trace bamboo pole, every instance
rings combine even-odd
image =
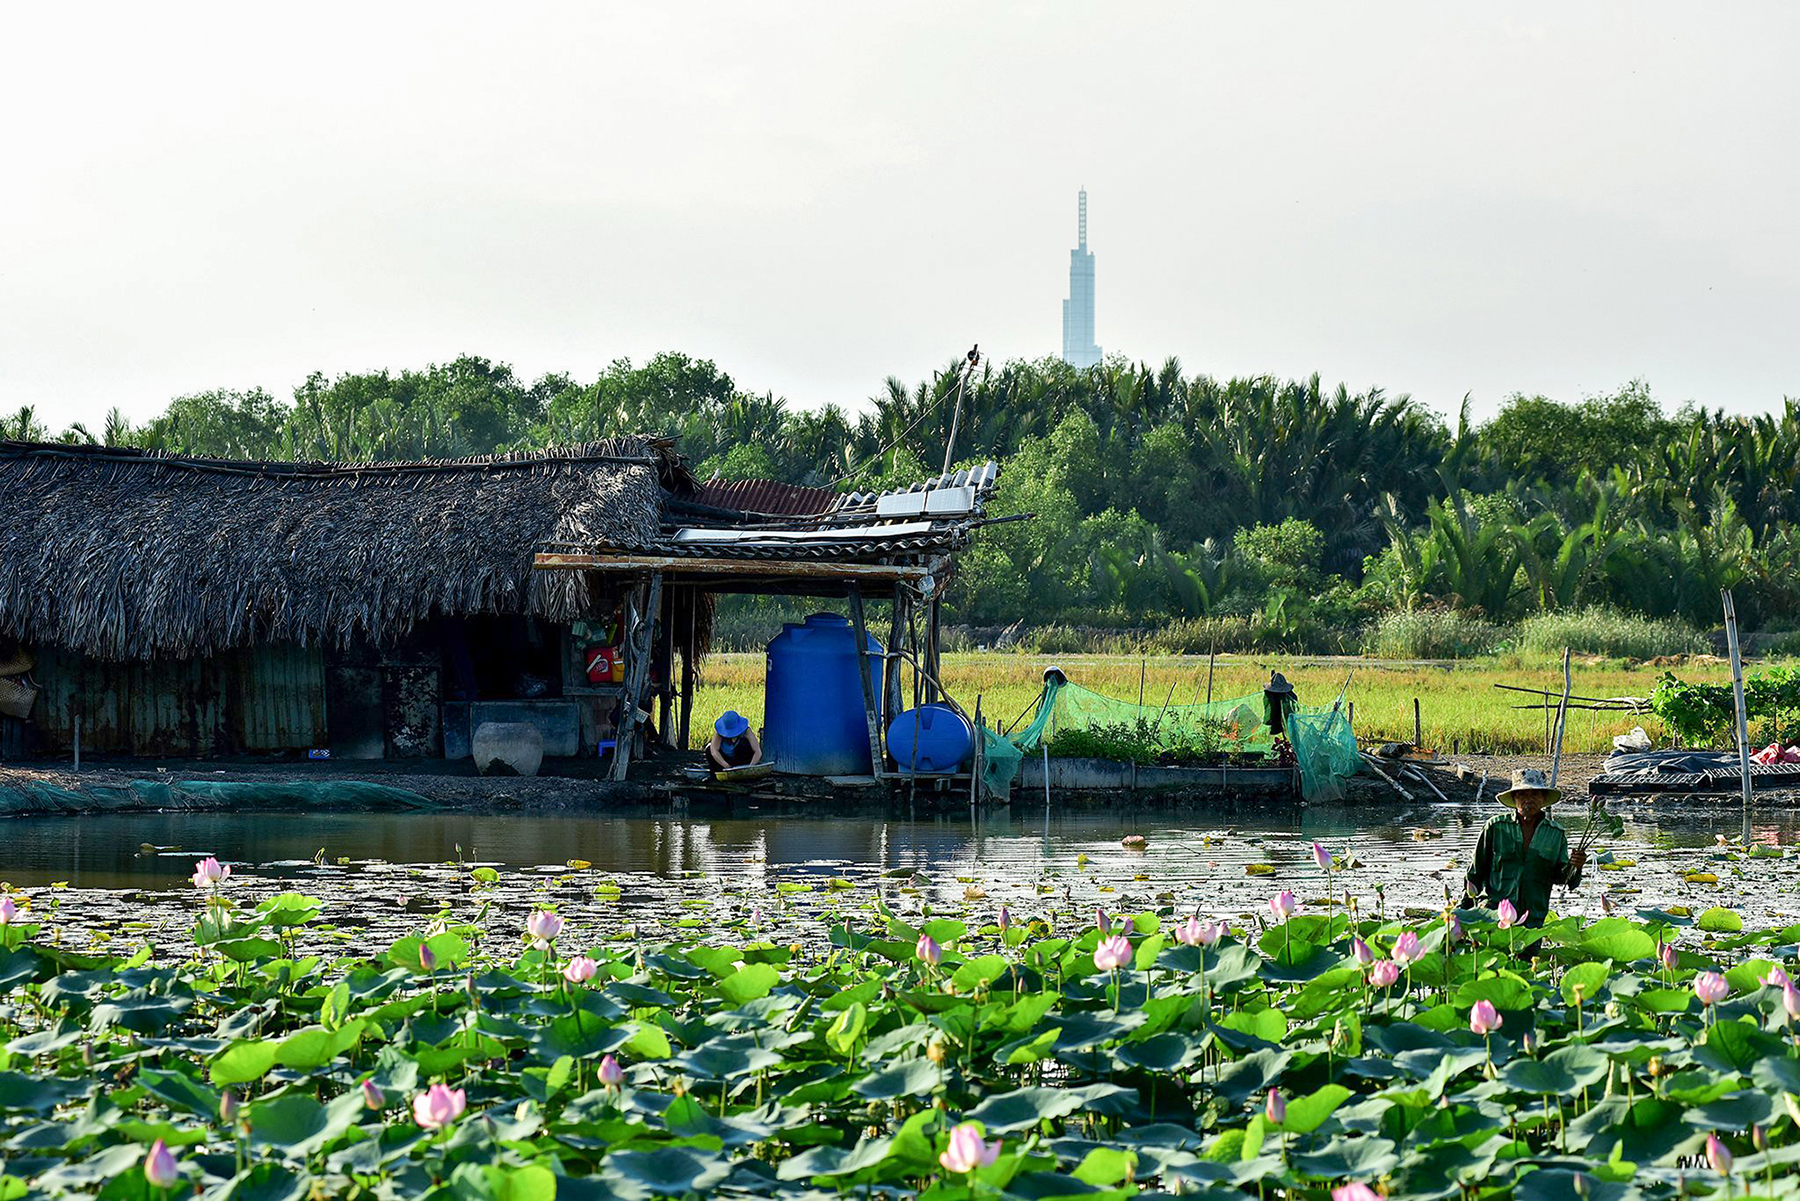
[[[1750,770],[1750,754],[1747,727],[1747,710],[1738,635],[1737,617],[1732,592],[1724,589],[1722,596],[1729,658],[1732,675],[1735,716],[1735,729],[1738,749],[1742,804],[1742,839],[1747,849],[1751,836],[1751,806],[1752,780]]]
[[[1549,783],[1553,789],[1558,782],[1566,724],[1567,707],[1571,688],[1571,649],[1565,646],[1563,657],[1563,677],[1564,681],[1560,704],[1557,712],[1552,766]]]
[[[881,734],[871,670],[869,664],[868,636],[863,599],[860,588],[852,587],[849,591],[849,600],[865,709],[865,724],[871,756],[871,774],[878,780],[882,778],[884,764],[881,745]]]

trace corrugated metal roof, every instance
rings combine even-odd
[[[887,490],[879,493],[871,491],[855,492],[844,498],[844,505],[871,505],[881,496],[922,492],[964,486],[973,487],[979,497],[991,491],[998,479],[999,465],[992,460],[978,467],[967,468],[915,483],[904,488]]]
[[[695,499],[697,503],[747,512],[791,516],[806,516],[823,514],[834,508],[841,498],[840,494],[825,488],[808,487],[769,480],[748,480],[728,481],[715,479],[703,482]]]

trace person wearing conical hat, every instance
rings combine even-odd
[[[1549,815],[1549,809],[1561,796],[1560,790],[1549,785],[1541,771],[1524,768],[1513,773],[1511,786],[1495,798],[1511,811],[1491,818],[1480,835],[1465,882],[1467,896],[1495,909],[1505,900],[1517,910],[1524,925],[1542,926],[1549,907],[1551,890],[1558,885],[1577,887],[1585,864],[1585,852],[1570,853],[1566,831]]]

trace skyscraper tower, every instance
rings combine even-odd
[[[1095,343],[1094,290],[1095,260],[1087,245],[1087,195],[1084,187],[1079,193],[1078,246],[1071,250],[1069,296],[1063,303],[1062,316],[1063,347],[1061,356],[1068,363],[1081,369],[1100,363],[1102,351]]]

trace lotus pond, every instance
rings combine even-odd
[[[309,859],[265,840],[313,842],[322,827],[259,818],[257,855],[215,881],[194,860],[251,836],[228,820],[84,824],[87,879],[29,882],[0,931],[0,1197],[915,1197],[1341,1197],[1545,1197],[1800,1196],[1800,1047],[1788,1023],[1800,1000],[1780,972],[1800,973],[1791,829],[1772,818],[1755,847],[1719,845],[1705,828],[1636,824],[1604,854],[1615,862],[1539,931],[1441,903],[1481,814],[1423,807],[1362,816],[1354,829],[1144,830],[1139,849],[1099,823],[821,823],[789,847],[726,824],[650,819],[609,843],[574,824],[515,849],[498,828],[446,825],[414,862],[383,861],[345,830]],[[26,852],[63,827],[18,826],[11,845]],[[1314,834],[1328,846],[1329,875],[1310,856]],[[495,817],[519,838],[532,819]]]

